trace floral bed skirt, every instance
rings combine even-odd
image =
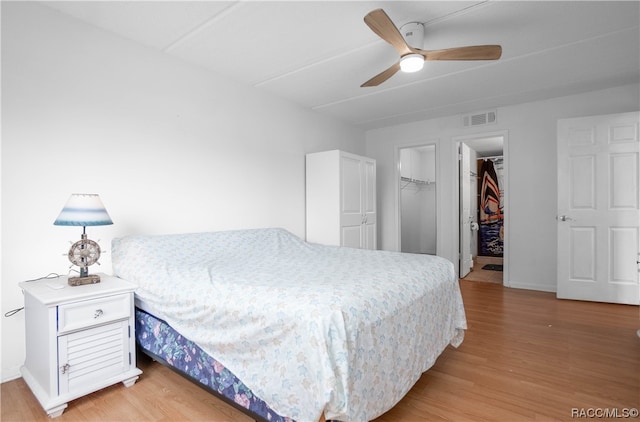
[[[156,358],[160,358],[168,365],[221,398],[252,417],[271,422],[294,422],[292,419],[278,415],[263,401],[258,397],[231,372],[220,363],[206,353],[195,343],[184,337],[165,322],[144,311],[136,308],[136,340],[139,347]]]

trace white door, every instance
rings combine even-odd
[[[558,271],[557,297],[561,298],[629,304],[640,304],[640,293],[638,272],[640,245],[640,217],[639,112],[614,115],[558,120]]]
[[[463,278],[470,272],[472,265],[471,242],[471,223],[472,219],[471,212],[471,181],[470,158],[470,150],[467,144],[461,143],[459,151],[460,155],[460,172],[459,176],[460,182],[459,202],[460,206],[460,273],[459,277]]]

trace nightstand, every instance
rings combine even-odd
[[[100,273],[101,283],[78,286],[69,286],[65,277],[18,283],[25,297],[26,360],[21,369],[22,376],[50,418],[62,415],[69,401],[122,381],[128,387],[134,384],[142,372],[136,366],[134,325],[134,283]]]

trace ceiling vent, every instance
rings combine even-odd
[[[479,126],[491,124],[495,124],[497,119],[497,114],[496,110],[489,110],[491,111],[478,112],[466,115],[463,115],[463,126],[468,127],[475,126]]]

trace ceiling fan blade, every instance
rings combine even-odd
[[[361,87],[365,87],[376,86],[384,82],[400,70],[400,64],[396,63],[384,71],[380,73],[361,85]]]
[[[425,60],[495,60],[501,58],[502,48],[500,45],[481,45],[477,46],[471,46],[428,51],[416,49],[417,53],[422,54],[425,58]]]
[[[384,11],[383,9],[376,9],[367,14],[364,19],[365,23],[381,38],[393,46],[401,56],[412,53],[413,49],[409,46],[395,25]]]

